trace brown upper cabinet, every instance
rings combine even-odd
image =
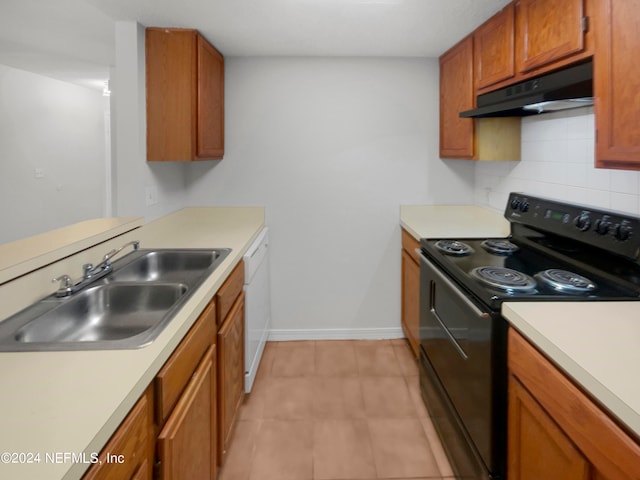
[[[447,158],[474,159],[475,155],[475,131],[474,120],[469,118],[460,118],[457,113],[474,108],[475,104],[473,69],[473,36],[468,36],[440,57],[440,144],[440,157]]]
[[[440,129],[439,152],[441,158],[448,158],[472,160],[520,160],[520,120],[516,118],[491,118],[479,119],[459,117],[459,112],[475,108],[474,53],[474,36],[468,36],[440,57]]]
[[[514,5],[510,4],[478,28],[474,33],[475,50],[476,86],[478,90],[512,78],[515,74],[514,17]]]
[[[585,19],[584,0],[564,0],[560,2],[556,0],[518,0],[516,4],[516,41],[517,63],[519,72],[528,72],[550,64],[583,51],[585,47],[585,41],[584,36],[589,22]]]
[[[478,94],[483,94],[563,67],[584,60],[594,54],[594,36],[590,27],[590,19],[595,13],[595,0],[566,0],[559,2],[552,0],[516,0],[492,17],[473,32],[474,41],[475,81]]]
[[[146,84],[147,114],[147,161],[183,161],[221,159],[224,153],[224,57],[194,29],[148,28],[146,32]]]
[[[594,54],[594,35],[589,29],[589,16],[595,14],[595,0],[566,0],[559,2],[552,0],[515,0],[440,57],[440,158],[484,160],[520,160],[521,131],[520,120],[515,117],[478,119],[460,118],[458,113],[475,108],[476,96],[582,61]]]
[[[595,25],[596,41],[594,79],[596,137],[596,167],[632,169],[640,170],[640,132],[638,128],[640,117],[640,64],[635,57],[640,46],[640,30],[638,26],[638,11],[640,11],[640,0],[623,1],[599,0]]]

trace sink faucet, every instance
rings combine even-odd
[[[116,249],[110,251],[104,255],[102,262],[95,266],[95,267],[90,263],[83,265],[83,279],[87,279],[94,278],[98,275],[103,276],[111,270],[111,260],[125,248],[129,246],[133,246],[133,250],[139,250],[139,241],[136,240],[128,242]]]
[[[96,266],[90,263],[83,265],[83,276],[79,281],[73,282],[70,276],[65,274],[59,277],[54,278],[51,282],[60,282],[60,286],[56,293],[56,297],[67,297],[88,285],[110,273],[112,269],[111,260],[124,249],[129,246],[133,246],[133,250],[138,250],[140,243],[138,240],[128,242],[116,249],[114,249],[105,254],[102,261]]]

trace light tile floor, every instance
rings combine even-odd
[[[219,480],[323,480],[374,479],[417,480],[453,478],[452,473],[432,423],[420,396],[417,365],[405,340],[383,340],[379,341],[327,341],[271,342],[267,344],[253,389],[241,408],[232,441]]]

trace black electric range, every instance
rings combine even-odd
[[[457,477],[481,480],[503,480],[506,474],[507,348],[507,323],[499,311],[504,301],[640,301],[640,217],[516,193],[511,193],[505,209],[505,217],[510,223],[510,235],[505,238],[434,238],[421,240],[420,271],[420,377],[421,391]]]
[[[497,310],[503,301],[582,301],[605,300],[636,300],[640,295],[640,219],[630,215],[612,212],[514,193],[510,195],[505,214],[511,225],[511,234],[508,238],[438,239],[421,239],[422,253],[437,265],[480,302]]]

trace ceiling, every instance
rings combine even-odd
[[[196,28],[226,56],[356,56],[437,57],[465,35],[507,4],[510,0],[184,0],[0,0],[0,63],[67,81],[101,88],[114,62],[114,22],[120,20],[134,20],[146,26],[164,26]]]

